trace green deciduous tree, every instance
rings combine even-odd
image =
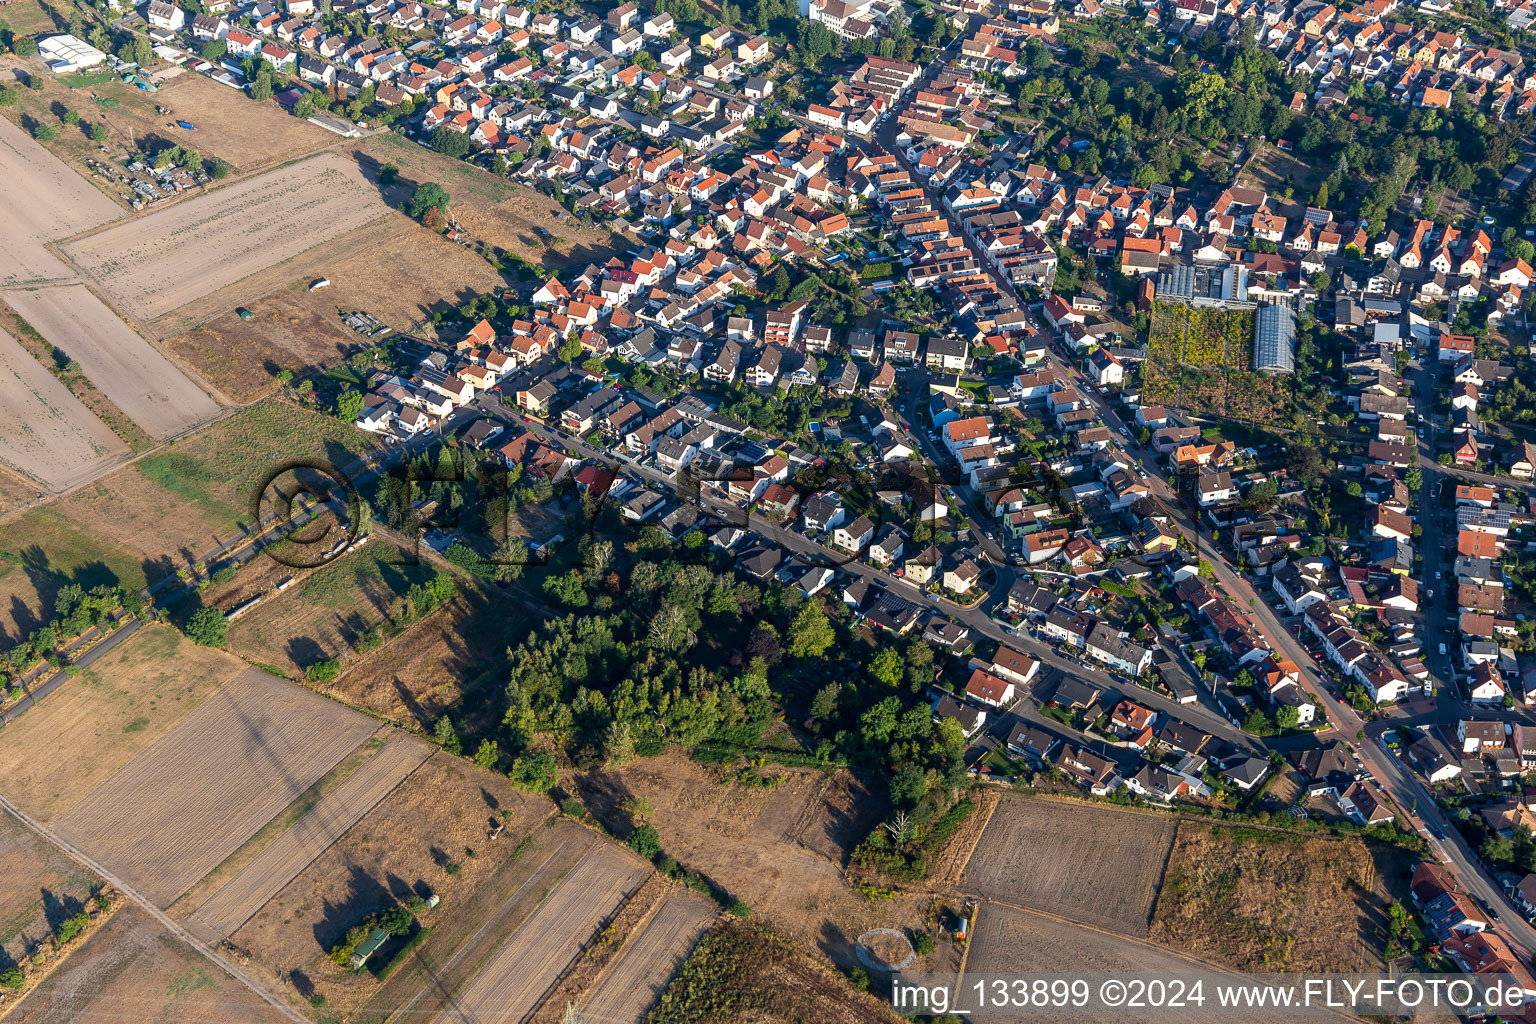
[[[203,646],[224,646],[227,636],[227,621],[223,613],[214,608],[206,607],[199,609],[189,618],[185,634],[197,644]]]
[[[789,630],[787,649],[791,657],[819,657],[832,643],[835,638],[832,626],[818,602],[812,601],[806,603],[795,616]]]
[[[426,182],[417,187],[409,203],[408,212],[413,218],[422,219],[429,209],[437,209],[446,215],[451,199],[442,186],[434,182]]]
[[[445,126],[441,126],[434,130],[430,138],[431,148],[440,153],[456,159],[464,157],[470,151],[470,140],[466,133]]]

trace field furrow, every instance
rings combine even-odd
[[[66,254],[124,310],[147,321],[370,222],[389,211],[377,188],[365,179],[357,165],[334,154],[323,154],[215,190],[65,245]]]
[[[1138,812],[1070,801],[1004,795],[965,870],[964,884],[972,891],[990,899],[1055,914],[1128,935],[1146,937],[1177,823],[1172,815]]]
[[[421,764],[432,752],[426,743],[402,733],[395,733],[375,755],[363,764],[219,890],[189,918],[188,927],[201,938],[211,942],[232,934]]]
[[[240,674],[101,786],[72,807],[58,821],[56,830],[120,874],[163,909],[242,845],[251,836],[377,729],[372,720],[253,668]]]
[[[714,914],[714,908],[700,898],[685,892],[671,894],[639,934],[629,938],[607,975],[583,1003],[585,1019],[612,1024],[638,1024],[664,991],[675,973],[696,944]]]
[[[651,869],[618,848],[607,844],[595,848],[549,893],[536,911],[475,975],[438,1018],[439,1024],[516,1024],[529,1014],[603,921]]]
[[[141,428],[158,440],[179,434],[218,415],[220,407],[166,358],[79,283],[65,286],[5,292],[5,301],[69,359],[78,363],[88,379]]]
[[[0,330],[0,451],[5,461],[15,469],[35,478],[52,490],[63,490],[92,478],[129,453],[129,449],[112,430],[85,407],[55,376],[8,334]]]

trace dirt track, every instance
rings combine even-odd
[[[124,877],[162,909],[217,865],[377,729],[372,720],[253,668],[242,673],[59,819],[55,831]]]
[[[127,445],[73,395],[69,390],[9,334],[0,330],[0,443],[4,459],[14,468],[34,477],[51,490],[63,490],[92,478],[129,453]]]
[[[347,232],[385,214],[388,210],[376,187],[366,180],[357,166],[336,154],[326,153],[224,187],[67,244],[63,249],[88,277],[130,314],[147,321]]]
[[[219,414],[219,406],[158,351],[137,334],[81,284],[5,292],[4,300],[50,342],[78,364],[92,383],[137,424],[158,441],[180,433]]]
[[[639,934],[630,938],[605,977],[583,1003],[586,1019],[611,1024],[638,1024],[658,999],[715,914],[715,908],[702,898],[686,892],[678,892],[669,896]]]
[[[516,1024],[535,1009],[545,992],[575,957],[603,920],[651,869],[614,845],[604,844],[595,847],[545,898],[539,907],[456,996],[452,1005],[437,1018],[439,1024]]]
[[[433,751],[427,743],[402,733],[394,733],[384,747],[311,808],[309,812],[255,858],[193,914],[186,924],[198,937],[210,942],[232,934],[421,764]]]

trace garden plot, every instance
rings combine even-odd
[[[366,180],[356,165],[334,154],[322,154],[241,181],[66,244],[63,250],[93,282],[131,316],[150,320],[363,225],[389,211],[376,187]]]
[[[240,674],[105,783],[63,815],[55,826],[59,833],[120,874],[157,905],[166,907],[237,848],[377,729],[372,720],[253,668]]]
[[[379,802],[426,759],[432,748],[425,742],[396,732],[375,755],[317,803],[295,824],[258,855],[190,917],[188,925],[201,939],[212,942],[234,932]]]
[[[0,443],[0,452],[11,467],[40,481],[48,490],[61,491],[87,481],[129,454],[128,446],[72,394],[69,390],[9,334],[0,330]]]
[[[1145,937],[1176,830],[1176,818],[1167,814],[1131,811],[1071,801],[1012,796],[1001,800],[972,856],[964,875],[965,886],[987,898],[1052,913],[1125,934]]]
[[[650,867],[616,845],[602,844],[594,847],[546,897],[539,907],[456,996],[452,1005],[437,1018],[439,1024],[518,1024],[535,1009],[549,987],[578,955],[605,919],[646,876]]]
[[[647,1012],[655,1003],[715,915],[715,908],[700,897],[686,892],[678,892],[669,896],[638,934],[629,938],[608,973],[582,1003],[587,1019],[612,1024],[640,1024]]]
[[[5,301],[69,359],[78,362],[88,379],[129,417],[158,441],[176,435],[218,415],[220,407],[164,356],[130,328],[80,283],[59,287],[5,292]]]
[[[122,210],[8,119],[0,118],[0,206],[0,220],[5,226],[5,244],[0,246],[0,286],[11,287],[23,284],[74,277],[70,267],[44,248],[45,242],[69,236],[121,217]]]

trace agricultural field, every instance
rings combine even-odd
[[[1148,354],[1140,370],[1142,388],[1147,400],[1178,408],[1266,424],[1287,414],[1288,404],[1283,379],[1254,372],[1252,359],[1254,311],[1185,306],[1179,303],[1156,302],[1148,342]]]
[[[75,863],[8,814],[0,813],[0,969],[8,968],[30,953],[34,946],[52,935],[61,921],[83,909],[85,902],[102,884],[100,879]]]
[[[630,936],[596,988],[581,1001],[588,1019],[616,1024],[640,1024],[717,913],[717,909],[701,897],[685,892],[674,892],[666,898],[638,933]]]
[[[320,661],[339,657],[387,618],[391,603],[404,596],[412,584],[424,581],[436,571],[426,557],[380,536],[371,536],[365,545],[308,573],[282,593],[272,594],[230,623],[228,638],[229,648],[253,663],[271,667],[292,678],[302,677],[306,669]]]
[[[1023,971],[1045,975],[1107,974],[1159,976],[1210,970],[1210,965],[1152,943],[1102,932],[1012,907],[984,903],[970,941],[966,972],[967,979],[988,974],[1015,975]],[[1133,1022],[1155,1021],[1159,1024],[1190,1024],[1211,1019],[1208,1015],[1183,1015],[1168,1010],[1153,1018],[1126,1014],[1114,1020]],[[1049,1018],[1067,1024],[1101,1024],[1104,1014],[1073,1015],[1069,1013]],[[1001,1024],[1037,1024],[1042,1018],[1037,1015],[1023,1016],[1000,1015],[983,1018]],[[1258,1014],[1243,1014],[1243,1024],[1280,1024],[1283,1019],[1267,1018]]]
[[[1038,797],[1004,795],[965,870],[963,885],[989,899],[1043,911],[1127,935],[1145,937],[1174,836],[1176,819],[1170,815]]]
[[[535,1009],[563,970],[574,960],[612,912],[650,874],[650,866],[623,847],[602,842],[590,849],[550,892],[468,984],[455,993],[451,1004],[437,1017],[438,1024],[480,1024],[520,1022]]]
[[[233,933],[384,798],[431,754],[432,745],[401,733],[391,733],[375,752],[317,800],[286,830],[252,859],[189,918],[188,925],[201,940],[212,942]]]
[[[392,163],[400,169],[399,190],[405,196],[419,183],[434,181],[445,187],[453,201],[450,213],[468,235],[555,271],[574,264],[601,263],[614,253],[632,247],[632,242],[602,226],[583,223],[571,216],[552,199],[528,187],[497,177],[485,170],[422,148],[390,132],[371,138],[358,147],[355,155],[366,169]],[[543,236],[535,229],[543,228],[550,233]]]
[[[379,218],[387,209],[376,187],[366,180],[355,165],[334,154],[322,154],[209,192],[65,244],[62,249],[90,280],[122,309],[141,320],[151,320]]]
[[[274,389],[277,369],[291,369],[296,376],[311,375],[374,343],[351,330],[339,317],[339,310],[362,310],[394,328],[432,339],[436,334],[429,317],[456,308],[475,295],[492,292],[507,281],[478,254],[443,238],[396,211],[186,306],[153,322],[148,329],[235,402],[248,402]],[[312,293],[309,284],[322,276],[332,284]],[[243,304],[254,316],[243,320],[231,307]]]
[[[178,435],[218,415],[221,408],[173,364],[125,324],[81,284],[5,292],[5,301],[49,342],[79,364],[86,377],[122,411],[156,440]]]
[[[23,810],[48,824],[152,745],[246,666],[231,656],[211,648],[197,647],[168,625],[148,624],[91,664],[6,728],[0,755],[0,790]]]
[[[512,923],[521,919],[598,838],[593,832],[563,821],[544,828],[554,809],[548,799],[516,790],[506,777],[477,767],[441,751],[426,761],[232,935],[231,941],[273,972],[273,979],[290,967],[302,968],[339,1014],[367,1003],[369,1011],[352,1019],[381,1020],[402,1003],[415,1006],[403,1019],[431,1019],[443,985],[452,990],[487,957]],[[336,967],[325,954],[357,920],[389,903],[426,890],[440,894],[443,905],[424,920],[433,930],[419,954],[393,974],[382,988],[369,972],[355,973]],[[505,827],[500,839],[489,839],[489,826],[497,820]]]
[[[167,906],[227,857],[377,729],[372,720],[258,670],[248,668],[56,821],[58,832],[113,869],[158,906]]]
[[[1371,847],[1361,840],[1306,837],[1281,832],[1182,822],[1152,924],[1153,940],[1241,971],[1373,971],[1381,969],[1387,903],[1403,897],[1412,859],[1395,849]]]
[[[129,1020],[165,1024],[202,1021],[237,1021],[241,1024],[286,1024],[287,1018],[212,964],[138,908],[123,907],[26,998],[12,1008],[6,1020],[20,1024],[74,1024],[81,1021]]]
[[[379,449],[379,438],[330,417],[275,398],[240,411],[167,448],[120,469],[62,498],[0,524],[0,636],[22,633],[47,618],[53,594],[63,584],[76,581],[88,587],[102,582],[137,588],[173,575],[236,536],[251,519],[252,493],[273,468],[296,458],[328,458],[340,466]]]
[[[67,265],[44,248],[44,243],[63,238],[121,217],[122,210],[51,154],[12,121],[0,117],[0,179],[7,183],[0,195],[0,206],[6,226],[6,244],[0,247],[0,286],[9,287],[73,277]]]
[[[0,330],[0,437],[4,460],[13,469],[38,480],[49,490],[60,491],[85,483],[131,453],[127,445],[71,393],[68,388],[19,344],[11,335]]]
[[[621,834],[630,824],[622,805],[630,799],[648,799],[653,809],[646,819],[658,829],[664,850],[802,941],[810,942],[847,968],[856,965],[851,940],[869,928],[918,926],[924,913],[921,899],[910,895],[872,903],[849,887],[842,873],[852,849],[889,811],[888,803],[851,774],[766,766],[757,772],[780,780],[767,786],[735,783],[729,770],[700,765],[680,753],[670,752],[614,771],[577,777],[575,783],[589,811]]]

